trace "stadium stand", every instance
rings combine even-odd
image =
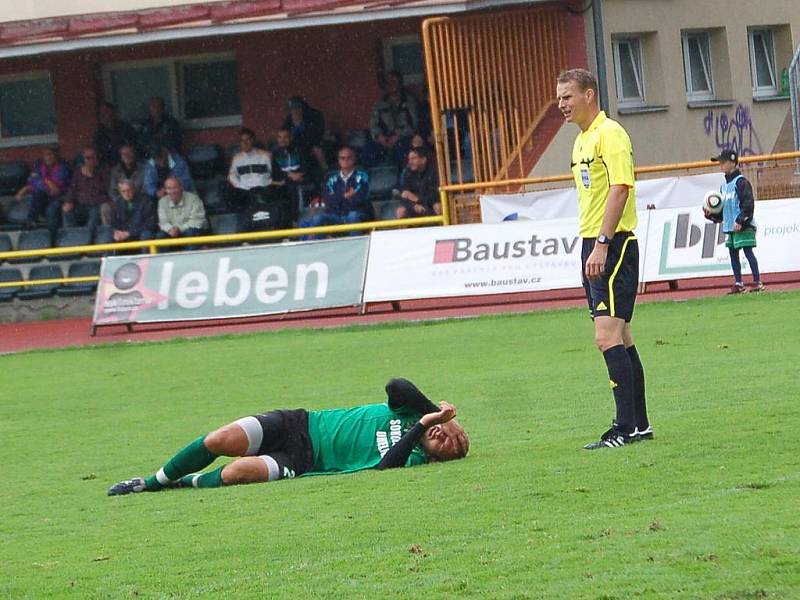
[[[30,210],[32,200],[30,195],[27,195],[19,201],[13,200],[6,203],[5,217],[8,223],[8,227],[17,228],[25,224]]]
[[[29,172],[29,168],[24,162],[18,161],[4,162],[0,163],[0,195],[13,195],[26,183]]]
[[[235,213],[221,213],[209,217],[209,221],[212,233],[216,235],[220,235],[237,233],[238,229],[238,222],[239,216]]]
[[[5,252],[12,251],[13,247],[10,235],[5,233],[1,233],[0,236],[0,252]]]
[[[45,264],[32,267],[28,276],[27,281],[31,281],[63,278],[63,272],[60,265],[56,264]],[[45,298],[53,295],[59,284],[54,283],[31,286],[16,293],[18,299],[25,300]]]
[[[0,268],[0,282],[6,282],[19,281],[23,280],[23,276],[19,268]],[[0,287],[0,302],[7,302],[11,301],[13,297],[21,288],[21,286],[15,286],[11,287]]]
[[[216,144],[205,144],[192,147],[187,154],[187,160],[192,176],[195,181],[199,179],[210,179],[223,173],[225,168],[225,156],[222,147]]]
[[[55,242],[54,247],[63,248],[77,246],[83,246],[91,244],[92,234],[91,230],[87,227],[64,227],[58,231]],[[66,260],[71,260],[81,258],[78,253],[73,255],[59,255],[59,259]]]
[[[374,201],[381,200],[387,200],[391,198],[392,192],[398,186],[399,170],[395,165],[381,165],[369,169],[370,200]]]
[[[113,229],[109,226],[99,226],[95,231],[93,244],[109,244],[114,242],[113,235]]]
[[[58,296],[70,296],[89,295],[93,294],[97,286],[96,282],[79,282],[75,283],[68,283],[58,286],[55,291]],[[100,261],[92,260],[85,260],[78,262],[74,262],[69,265],[67,277],[75,277],[98,276],[100,272]]]
[[[18,239],[16,250],[20,251],[25,250],[38,250],[52,248],[52,242],[50,234],[47,229],[33,229],[35,230],[22,231]],[[33,257],[10,259],[9,262],[17,263],[32,262],[38,262],[43,258],[35,256]]]

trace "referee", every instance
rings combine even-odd
[[[595,330],[595,341],[605,360],[616,405],[616,415],[609,430],[602,434],[599,440],[585,445],[585,449],[617,448],[630,443],[654,438],[646,412],[644,371],[632,337],[631,324],[637,291],[639,254],[637,241],[633,230],[637,226],[632,145],[628,134],[620,124],[608,118],[597,105],[597,81],[593,74],[583,68],[563,71],[557,78],[557,95],[558,105],[567,122],[576,124],[581,130],[574,142],[571,160],[571,168],[578,192],[579,212],[579,234],[582,238],[582,280]]]

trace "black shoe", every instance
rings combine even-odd
[[[608,448],[616,448],[633,443],[637,441],[635,432],[630,434],[617,429],[616,424],[613,424],[612,427],[601,436],[600,440],[584,445],[583,448],[589,450]]]
[[[654,435],[653,431],[652,426],[648,425],[648,427],[642,430],[636,429],[633,434],[634,441],[645,441],[654,439]]]
[[[140,477],[122,481],[115,484],[109,488],[107,493],[109,496],[124,495],[132,493],[137,493],[146,491],[146,488],[144,479]]]

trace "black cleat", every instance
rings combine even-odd
[[[612,427],[601,436],[600,440],[584,445],[583,448],[589,450],[608,448],[616,448],[633,443],[638,440],[635,432],[630,434],[623,432],[616,428],[616,424],[612,424]]]
[[[652,426],[648,425],[648,427],[642,430],[636,429],[633,434],[634,441],[646,441],[654,439],[654,435],[653,431]]]
[[[107,493],[110,496],[124,495],[132,493],[137,493],[146,491],[146,488],[144,479],[140,477],[130,479],[119,482],[110,487]]]

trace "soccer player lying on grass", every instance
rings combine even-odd
[[[469,439],[463,428],[454,419],[457,409],[445,401],[438,408],[407,379],[393,379],[386,385],[387,403],[362,405],[353,408],[315,411],[297,410],[278,410],[239,419],[195,440],[178,452],[155,475],[121,481],[108,489],[108,495],[118,495],[176,487],[196,487],[207,488],[270,481],[304,475],[357,471],[371,468],[382,469],[416,465],[431,461],[444,461],[465,457],[469,448]],[[219,456],[242,457],[214,470],[199,473]]]

